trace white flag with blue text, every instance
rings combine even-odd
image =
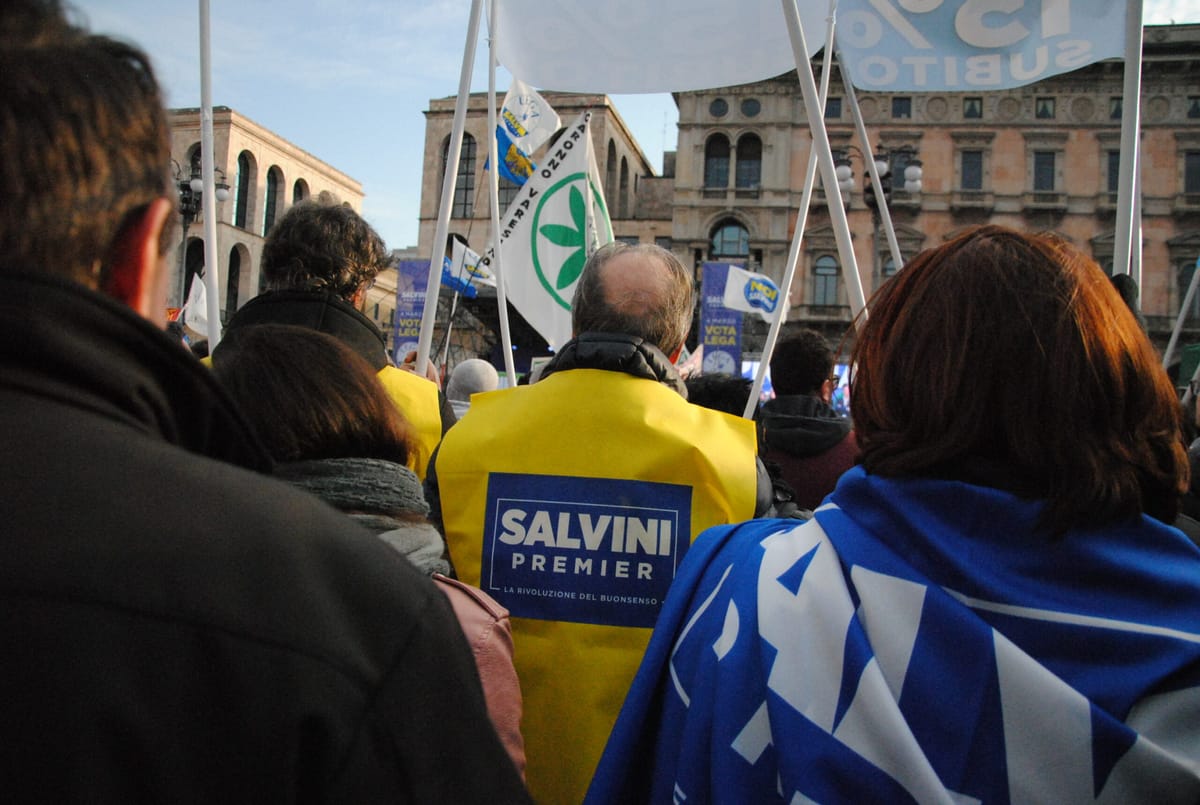
[[[1099,60],[1123,56],[1126,0],[872,0],[842,0],[838,5],[836,35],[839,60],[855,86],[868,91],[897,92],[981,91],[1011,89],[1077,69]]]
[[[495,276],[486,265],[481,265],[481,256],[456,238],[453,245],[451,268],[452,275],[463,279],[469,283],[496,287]]]
[[[560,117],[540,94],[515,77],[503,101],[500,124],[504,127],[511,142],[525,154],[530,155],[553,135],[561,125]]]
[[[769,322],[773,321],[781,307],[781,296],[780,289],[774,281],[765,275],[745,270],[733,265],[729,265],[724,291],[723,304],[726,308],[759,315],[763,320]]]

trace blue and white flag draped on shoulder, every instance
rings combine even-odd
[[[915,3],[890,0],[840,0],[837,10],[837,44],[839,60],[855,86],[869,91],[932,92],[988,91],[1015,88],[1074,70],[1103,59],[1119,57],[1124,53],[1125,0],[1048,0],[1021,2],[1006,0],[939,0]]]
[[[1031,532],[1042,505],[993,489],[933,479],[883,479],[856,468],[847,473],[811,522],[764,520],[706,530],[692,546],[673,584],[641,668],[616,724],[586,801],[590,803],[820,802],[957,803],[1196,802],[1200,792],[1200,553],[1181,533],[1146,518],[1115,527],[1073,531],[1055,541]]]

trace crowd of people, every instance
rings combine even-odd
[[[1,786],[8,801],[107,802],[228,801],[523,803],[1200,801],[1200,550],[1175,526],[1191,492],[1182,406],[1136,316],[1096,264],[1062,239],[990,226],[975,228],[917,256],[876,294],[853,346],[853,422],[833,411],[834,356],[819,332],[793,329],[770,359],[776,395],[751,420],[738,416],[751,389],[741,377],[681,377],[676,368],[695,308],[691,271],[658,246],[611,243],[587,259],[572,304],[573,335],[532,383],[504,389],[487,361],[461,362],[446,385],[390,358],[381,333],[358,307],[389,255],[380,237],[349,207],[297,203],[271,228],[261,261],[266,290],[240,308],[204,363],[164,329],[167,258],[177,231],[167,124],[157,81],[141,50],[70,23],[55,0],[15,0],[0,6],[0,182],[10,193],[0,212],[0,497],[7,515],[0,546],[0,636],[4,637]]]

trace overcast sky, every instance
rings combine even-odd
[[[364,214],[392,248],[416,244],[424,139],[424,113],[431,98],[451,96],[458,90],[470,0],[290,0],[284,4],[257,0],[210,0],[213,56],[213,103],[230,107],[360,181],[365,190]],[[198,3],[187,0],[71,0],[94,30],[134,40],[151,54],[171,107],[199,107]],[[677,113],[670,95],[614,95],[615,104],[655,168],[660,170],[663,150],[674,148]],[[1200,22],[1200,0],[1143,0],[1147,24]],[[471,89],[487,89],[485,33],[481,33]],[[502,68],[496,80],[499,95],[507,88],[510,78]]]

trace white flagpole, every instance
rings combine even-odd
[[[489,19],[489,76],[488,99],[489,163],[491,167],[488,173],[492,239],[495,245],[491,267],[496,278],[496,285],[501,341],[507,378],[510,386],[515,386],[517,381],[508,316],[504,273],[501,264],[501,250],[499,242],[500,218],[498,186],[499,170],[495,78],[497,62],[495,52],[496,22],[496,10],[499,0],[491,0]]]
[[[759,364],[743,414],[743,418],[752,418],[764,385],[770,358],[776,345],[790,297],[790,291],[793,283],[814,186],[817,166],[815,142],[810,149],[800,207],[797,213],[794,235],[790,246],[775,317],[771,323],[766,341],[760,355]],[[837,0],[830,0],[827,19],[827,33],[823,59],[821,85],[819,91],[820,105],[823,112],[828,94],[830,79],[836,18]]]
[[[1141,310],[1142,258],[1143,226],[1142,215],[1142,166],[1141,148],[1134,149],[1133,222],[1132,234],[1130,241],[1132,245],[1130,255],[1130,273],[1138,288],[1137,309]]]
[[[211,57],[209,0],[199,0],[199,23],[201,82],[201,162],[203,187],[202,198],[206,271],[204,278],[207,294],[208,338],[210,353],[219,342],[222,334],[220,317],[219,274],[219,251],[217,241],[216,198],[215,194],[213,114],[211,84]]]
[[[419,336],[415,369],[418,375],[424,376],[431,346],[439,292],[442,261],[449,228],[449,222],[460,158],[475,50],[477,45],[480,11],[482,0],[472,0],[458,92],[452,126],[452,132],[448,149],[438,216],[434,237],[424,305]]]
[[[865,320],[865,297],[854,253],[851,235],[837,180],[832,154],[824,121],[824,111],[819,102],[816,84],[812,72],[800,14],[795,0],[781,0],[789,32],[802,94],[813,140],[812,147],[816,150],[828,207],[841,261],[851,308],[857,326],[861,327]]]
[[[1143,0],[1126,0],[1124,83],[1123,91],[1118,190],[1118,206],[1114,247],[1113,273],[1130,273],[1133,223],[1133,193],[1135,189],[1135,150],[1139,149],[1140,119],[1140,92],[1142,65],[1142,22]]]
[[[1194,271],[1186,292],[1180,306],[1176,322],[1163,356],[1163,368],[1168,368],[1173,357],[1183,326],[1190,312],[1200,278],[1200,257],[1197,257]]]
[[[875,163],[874,152],[856,96],[856,92],[847,70],[843,67],[842,73],[847,101],[851,110],[857,134],[864,149],[863,159],[875,191],[876,205],[885,233],[895,267],[898,271],[903,266],[903,258],[895,231],[888,204],[884,194],[882,180]],[[893,177],[892,182],[896,183],[897,177]]]

